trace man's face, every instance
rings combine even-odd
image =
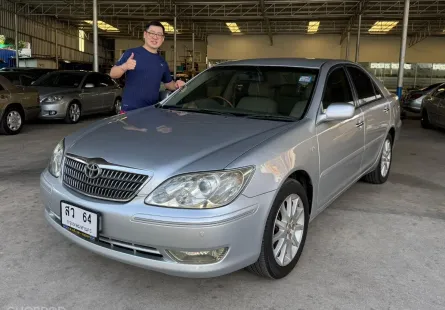
[[[161,46],[164,41],[164,35],[163,30],[161,27],[157,26],[150,26],[144,33],[144,38],[145,42],[150,48],[157,49]]]

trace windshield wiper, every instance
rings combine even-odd
[[[295,117],[288,116],[272,115],[256,114],[252,114],[250,115],[246,115],[245,118],[256,119],[264,119],[271,120],[284,121],[288,121],[290,122],[295,121],[298,119]]]
[[[185,108],[173,106],[159,106],[159,108],[165,109],[169,109],[178,111],[191,112],[201,113],[217,115],[230,116],[244,116],[247,114],[243,113],[238,113],[226,111],[221,111],[205,109],[201,109]]]

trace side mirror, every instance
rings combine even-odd
[[[326,110],[326,112],[319,117],[318,123],[333,121],[340,121],[349,119],[353,117],[355,113],[355,106],[351,104],[347,103],[331,103]]]
[[[87,83],[84,88],[94,88],[95,87],[93,83]]]
[[[168,90],[163,90],[165,91],[160,91],[159,94],[159,102],[160,102],[164,100],[169,96],[173,93],[172,92]]]

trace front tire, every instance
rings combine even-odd
[[[79,103],[77,102],[71,102],[68,106],[65,118],[65,123],[70,124],[75,124],[79,122],[81,115],[81,107]]]
[[[297,181],[292,179],[288,179],[281,188],[273,204],[266,222],[261,248],[261,252],[258,261],[245,269],[260,276],[275,279],[280,279],[285,277],[293,270],[301,255],[305,242],[308,228],[309,218],[309,204],[305,188]]]
[[[388,134],[384,142],[382,150],[380,157],[379,163],[375,169],[371,172],[364,176],[364,180],[369,183],[376,184],[382,184],[386,182],[389,176],[390,171],[392,162],[392,152],[393,142],[392,135]]]
[[[112,110],[113,115],[119,115],[121,111],[122,107],[122,100],[120,98],[116,98],[116,99],[113,106],[113,112]]]
[[[6,109],[1,120],[0,121],[0,132],[7,135],[15,135],[20,133],[23,127],[24,119],[24,115],[23,115],[21,110],[17,107],[11,107]]]

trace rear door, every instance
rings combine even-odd
[[[347,69],[356,93],[358,101],[358,106],[364,111],[364,120],[365,142],[362,165],[362,170],[365,170],[371,167],[378,159],[380,152],[382,146],[387,133],[390,121],[390,101],[384,97],[367,72],[357,66],[349,65],[348,64]]]
[[[99,79],[99,86],[98,90],[100,91],[102,98],[102,109],[107,111],[113,108],[115,96],[116,85],[108,75],[104,74],[100,74]]]
[[[100,83],[100,74],[96,73],[89,73],[84,80],[82,84],[82,90],[80,95],[82,103],[82,108],[83,112],[90,113],[101,111],[103,105],[101,88]],[[86,87],[91,86],[93,87]]]

